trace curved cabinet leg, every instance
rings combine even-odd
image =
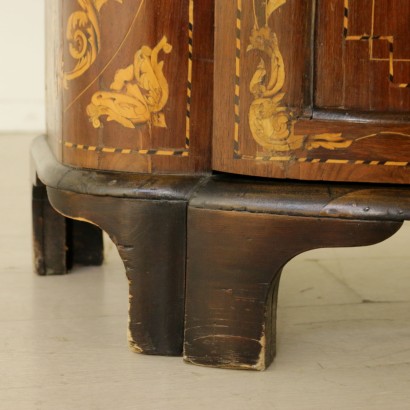
[[[228,368],[264,370],[272,361],[275,354],[275,336],[277,296],[281,271],[285,264],[295,256],[308,250],[323,247],[340,247],[370,245],[381,241],[393,235],[401,226],[400,222],[341,220],[343,219],[294,217],[257,213],[200,209],[190,207],[188,214],[188,255],[184,360],[196,364]]]
[[[39,275],[44,275],[65,274],[67,270],[66,243],[65,218],[56,212],[49,204],[45,185],[32,186],[32,216],[33,238],[33,252],[35,272]]]
[[[182,354],[185,270],[186,218],[186,201],[147,200],[131,199],[115,197],[86,195],[48,188],[49,200],[55,208],[65,216],[94,223],[109,234],[115,244],[124,263],[130,286],[129,331],[130,346],[135,351],[147,354],[178,355]]]
[[[101,265],[103,261],[103,242],[101,229],[88,223],[68,219],[56,212],[49,202],[46,189],[46,187],[38,181],[32,188],[32,212],[34,267],[37,274],[44,275],[66,274],[74,264],[87,265]]]
[[[73,265],[92,266],[100,266],[103,262],[103,239],[102,230],[98,227],[89,223],[65,218],[66,226],[66,237],[68,253],[67,256],[67,263],[69,270]]]

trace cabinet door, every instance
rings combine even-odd
[[[49,51],[49,134],[52,146],[60,143],[62,161],[69,165],[110,170],[138,172],[169,173],[203,172],[210,169],[212,121],[213,41],[213,0],[48,0],[48,24],[59,36]]]
[[[215,170],[258,176],[316,180],[387,182],[410,183],[410,2],[405,0],[216,0],[214,134],[213,166]]]

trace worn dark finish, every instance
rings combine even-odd
[[[40,275],[44,275],[63,274],[67,272],[66,228],[65,218],[53,209],[49,203],[45,185],[32,186],[32,216],[33,238],[33,255],[35,272]]]
[[[68,252],[67,257],[67,265],[70,270],[74,265],[91,266],[100,266],[103,262],[104,257],[103,250],[103,238],[101,229],[98,227],[89,223],[65,218],[66,226],[66,239]]]
[[[364,220],[380,220],[401,221],[410,219],[410,191],[407,187],[400,185],[381,185],[342,183],[326,183],[291,181],[269,180],[258,178],[247,178],[223,174],[215,176],[207,181],[204,191],[194,193],[190,202],[191,207],[215,210],[235,210],[253,213],[262,213],[293,216],[319,217]]]
[[[280,276],[283,268],[289,260],[301,253],[315,248],[371,245],[387,239],[399,229],[403,220],[410,217],[408,204],[409,192],[403,188],[370,187],[360,185],[296,184],[256,181],[244,181],[238,178],[221,177],[210,182],[197,193],[191,201],[188,213],[188,246],[186,311],[184,357],[186,361],[197,364],[238,369],[250,369],[263,370],[272,362],[275,352],[275,337],[276,303]],[[399,207],[396,200],[399,194],[401,199]]]
[[[136,351],[148,354],[179,355],[182,351],[184,299],[186,233],[186,215],[187,201],[201,180],[192,176],[176,176],[168,175],[160,176],[80,170],[63,165],[55,159],[44,137],[38,137],[33,144],[32,151],[33,163],[39,178],[47,187],[48,196],[53,206],[66,217],[58,216],[63,219],[76,219],[66,223],[73,228],[72,233],[80,232],[85,226],[80,225],[88,221],[98,226],[88,225],[96,229],[103,229],[108,233],[116,245],[123,260],[130,283],[130,345]],[[77,253],[77,257],[86,261],[90,254]],[[74,240],[74,249],[83,247],[79,240]]]
[[[101,229],[97,227],[81,221],[73,221],[66,218],[60,214],[50,205],[45,186],[39,181],[32,187],[33,248],[34,266],[37,274],[44,275],[65,274],[76,264],[87,266],[90,265],[97,266],[102,264],[103,260],[103,242]]]
[[[51,204],[67,217],[89,221],[96,224],[109,234],[115,244],[124,263],[130,286],[129,333],[130,346],[136,351],[147,354],[178,355],[182,352],[185,258],[186,203],[182,201],[152,201],[87,195],[47,188]]]
[[[92,222],[107,232],[117,246],[125,265],[130,284],[130,344],[134,350],[148,354],[178,355],[182,353],[185,258],[186,208],[187,200],[198,183],[199,179],[191,176],[155,176],[143,174],[123,174],[98,171],[89,171],[71,168],[63,165],[54,158],[44,137],[38,137],[32,147],[33,162],[39,177],[47,187],[52,204],[68,218],[75,218]],[[75,220],[67,224],[75,227],[85,223]],[[63,220],[67,219],[56,213]]]
[[[198,177],[191,175],[156,175],[132,173],[124,173],[90,170],[74,168],[64,165],[57,161],[50,149],[47,137],[39,136],[34,141],[31,148],[31,153],[34,166],[41,181],[47,186],[63,190],[98,196],[109,196],[134,199],[159,200],[187,200],[198,182]]]

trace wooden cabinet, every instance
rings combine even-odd
[[[185,360],[197,364],[236,368],[264,369],[271,363],[275,350],[276,304],[281,271],[289,259],[312,248],[370,245],[392,236],[410,216],[409,188],[370,184],[309,183],[282,179],[409,184],[410,176],[410,0],[47,0],[48,49],[47,78],[48,120],[47,142],[42,136],[33,143],[32,154],[36,176],[33,189],[34,252],[38,274],[65,273],[69,262],[101,264],[102,248],[100,227],[112,237],[125,266],[130,287],[129,340],[132,350],[150,354],[181,355],[183,339]],[[86,228],[81,223],[90,222],[98,227]],[[229,175],[268,177],[255,179]],[[211,175],[212,171],[222,171],[223,175]]]
[[[320,0],[314,1],[302,0],[216,0],[214,133],[213,164],[215,170],[257,176],[314,180],[388,182],[409,183],[410,137],[410,3],[406,0]]]
[[[121,0],[48,0],[48,135],[57,157],[65,164],[78,167],[145,173],[202,173],[214,170],[253,176],[313,180],[409,183],[410,135],[410,3],[406,0],[183,0],[143,0],[130,2]]]

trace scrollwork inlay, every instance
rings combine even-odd
[[[171,53],[172,47],[164,36],[153,49],[145,45],[136,52],[133,63],[126,68],[117,70],[109,91],[98,91],[92,97],[91,103],[87,108],[87,113],[95,129],[102,126],[101,117],[106,117],[106,121],[114,121],[127,128],[134,128],[138,125],[147,124],[159,127],[167,127],[163,109],[169,99],[169,86],[163,72],[164,61],[159,61],[159,55],[161,51],[166,54]]]
[[[262,56],[250,82],[250,91],[254,98],[249,109],[249,124],[254,140],[268,152],[283,152],[305,148],[309,149],[323,148],[331,150],[349,147],[353,141],[344,139],[341,133],[312,135],[296,135],[293,130],[296,120],[294,113],[282,102],[286,94],[283,90],[285,84],[286,74],[284,59],[280,50],[278,38],[269,25],[269,19],[275,11],[286,4],[287,0],[270,0],[262,2],[253,0],[254,17],[255,21],[247,51],[257,50],[261,52]]]
[[[70,15],[67,23],[66,36],[70,56],[76,61],[74,68],[70,71],[64,72],[63,79],[64,88],[68,88],[69,82],[81,76],[89,69],[96,59],[100,51],[101,45],[101,37],[99,17],[100,11],[105,4],[109,1],[113,1],[122,4],[124,0],[77,0],[78,4],[81,8]]]

